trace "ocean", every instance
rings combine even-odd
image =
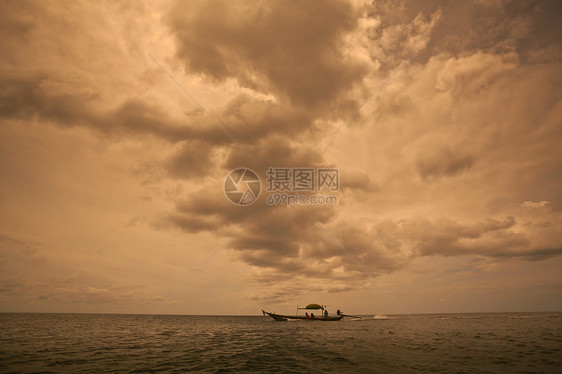
[[[73,373],[168,372],[172,373],[195,372],[220,373],[442,373],[562,373],[562,313],[515,313],[447,314],[367,316],[360,320],[347,319],[337,322],[317,322],[301,321],[277,322],[268,317],[256,316],[205,316],[77,314],[32,314],[0,313],[0,372],[49,373],[69,372]]]

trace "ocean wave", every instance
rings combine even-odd
[[[395,318],[384,315],[375,315],[374,314],[373,319],[377,319],[384,320],[394,319]]]

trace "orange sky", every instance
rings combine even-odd
[[[353,313],[398,313],[402,311],[335,242],[334,238],[411,313],[441,312],[562,310],[562,71],[561,8],[557,1],[376,1],[239,2],[225,1],[95,2],[20,1],[0,3],[0,311],[220,314],[256,314],[261,308],[289,312],[298,304],[318,302]],[[268,167],[339,168],[341,185],[336,205],[267,206],[265,184],[256,203],[242,207],[229,203],[222,189],[229,170],[249,166],[265,182]],[[157,61],[220,123],[220,127],[158,66]],[[226,240],[224,244],[193,277],[177,287]],[[377,92],[344,127],[332,135],[373,93]]]

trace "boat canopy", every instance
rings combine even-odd
[[[323,307],[319,304],[309,304],[303,309],[310,309],[314,310],[323,309]]]

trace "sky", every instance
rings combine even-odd
[[[320,303],[354,314],[536,311],[562,311],[562,47],[561,4],[556,1],[273,1],[209,1],[1,1],[0,9],[0,312],[164,313],[169,314],[259,314],[261,309],[291,313],[297,304]],[[268,205],[268,168],[338,169],[337,204]],[[241,206],[232,203],[224,193],[225,178],[236,168],[250,168],[259,176],[261,191],[255,202]],[[305,198],[327,192],[301,192]]]

